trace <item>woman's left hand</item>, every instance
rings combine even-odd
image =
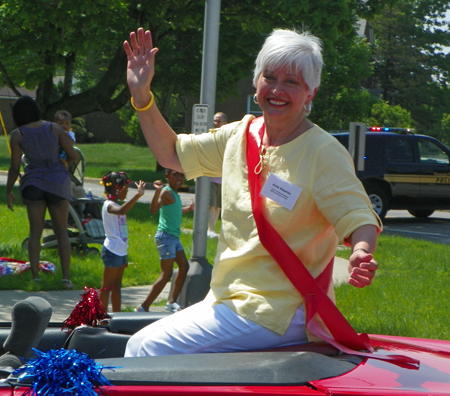
[[[376,261],[373,258],[372,254],[359,250],[353,253],[350,257],[349,262],[349,266],[348,268],[350,276],[348,283],[356,287],[363,288],[371,284],[375,276],[378,265]]]

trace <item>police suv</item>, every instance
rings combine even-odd
[[[404,128],[391,128],[369,127],[365,135],[364,171],[357,171],[358,177],[362,182],[377,214],[383,219],[389,209],[404,209],[414,216],[425,219],[438,209],[450,209],[450,149],[436,139],[428,136],[413,134],[412,130]],[[348,149],[349,139],[349,132],[332,134]]]

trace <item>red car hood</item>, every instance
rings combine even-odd
[[[376,359],[368,359],[350,372],[339,377],[310,382],[314,388],[328,395],[374,395],[381,396],[388,395],[402,396],[425,395],[429,396],[440,395],[450,395],[450,341],[444,341],[390,336],[370,335],[371,343],[376,350],[376,354],[393,355],[404,355],[421,361],[419,367],[407,367]]]

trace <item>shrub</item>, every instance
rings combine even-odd
[[[139,119],[137,115],[135,110],[133,109],[129,103],[126,105],[117,112],[121,121],[125,122],[124,130],[132,139],[134,145],[142,146],[146,146],[146,142],[140,126]]]
[[[71,127],[74,133],[75,133],[76,141],[80,143],[87,143],[94,142],[95,138],[93,134],[87,131],[85,127],[85,120],[82,118],[78,117],[72,119]]]

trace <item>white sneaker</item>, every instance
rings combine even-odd
[[[166,303],[166,305],[165,310],[171,312],[175,312],[179,311],[183,309],[177,302],[175,302],[171,304],[170,303]]]
[[[207,233],[207,237],[212,238],[218,238],[218,234],[216,232],[212,231],[208,231]]]

